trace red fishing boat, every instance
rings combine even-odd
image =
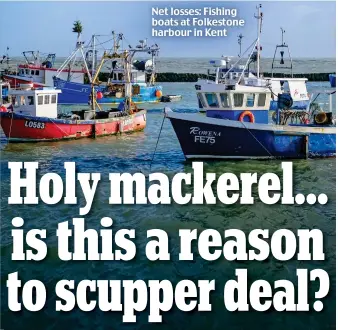
[[[146,125],[146,111],[137,109],[135,106],[128,109],[112,109],[105,111],[97,111],[90,109],[73,111],[67,115],[57,115],[57,96],[60,91],[49,88],[39,88],[41,89],[21,90],[11,90],[12,104],[9,108],[1,107],[0,117],[1,119],[1,126],[9,142],[29,142],[50,141],[83,138],[91,138],[108,135],[139,131],[144,129]]]
[[[7,73],[3,74],[3,78],[10,83],[12,88],[16,88],[26,83],[28,88],[29,86],[35,87],[52,86],[54,85],[53,78],[58,72],[60,78],[76,83],[80,83],[84,81],[85,70],[81,68],[80,70],[65,68],[59,71],[54,66],[55,58],[55,54],[50,53],[44,58],[40,56],[40,52],[32,51],[24,51],[23,54],[25,62],[18,65],[16,73]]]
[[[127,83],[126,86],[126,97],[124,101],[120,103],[118,109],[102,110],[100,106],[97,102],[97,98],[103,97],[95,90],[95,86],[98,82],[99,69],[96,73],[92,82],[90,108],[81,110],[74,110],[67,114],[58,114],[57,109],[57,103],[58,95],[62,91],[49,87],[31,88],[12,90],[10,92],[11,103],[10,107],[1,107],[0,117],[2,129],[10,142],[27,142],[50,141],[100,136],[139,131],[144,129],[146,125],[146,111],[138,109],[135,104],[131,101],[131,62],[134,54],[125,50],[122,54],[104,54],[99,67],[101,68],[105,60],[110,58],[119,56],[123,61]]]

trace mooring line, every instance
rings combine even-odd
[[[163,112],[163,118],[159,133],[156,144],[155,148],[150,164],[150,170],[151,172],[152,165],[156,152],[159,141],[161,134],[161,133],[164,123],[166,117],[165,114],[165,109]]]
[[[242,124],[248,131],[252,136],[267,152],[274,160],[277,157],[274,157],[264,145],[258,140],[250,130],[244,123],[245,122],[240,121]]]

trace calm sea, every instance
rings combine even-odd
[[[218,57],[212,58],[173,58],[159,57],[156,61],[156,66],[159,72],[193,73],[205,73],[212,67],[209,63],[210,60],[218,60]],[[336,58],[295,58],[292,65],[294,73],[330,73],[336,71]],[[270,72],[271,70],[272,58],[262,58],[261,65],[261,70],[264,72]],[[11,68],[15,68],[16,63],[23,63],[24,59],[21,57],[13,57],[11,61]],[[55,67],[59,67],[64,62],[65,58],[63,57],[57,57],[55,63]],[[235,57],[230,57],[231,63],[235,63],[239,59]],[[0,63],[0,70],[6,68],[7,64],[3,62],[2,66]],[[282,71],[277,69],[275,72],[291,72],[288,70]],[[290,66],[290,62],[285,61],[285,66]],[[80,60],[78,57],[78,66],[81,66]],[[278,64],[279,59],[274,65]],[[43,59],[42,55],[40,59]]]
[[[109,193],[108,172],[141,172],[148,173],[163,117],[163,105],[149,106],[147,126],[144,132],[128,135],[63,142],[7,145],[3,135],[1,141],[1,268],[2,328],[6,330],[44,330],[93,329],[97,330],[130,329],[229,329],[233,330],[252,329],[294,330],[321,329],[334,329],[336,301],[335,297],[336,225],[336,159],[294,160],[294,193],[326,193],[330,199],[327,205],[301,206],[265,205],[259,202],[252,206],[241,205],[227,206],[219,204],[214,205],[158,206],[153,205],[135,206],[114,206],[108,204]],[[133,227],[136,231],[137,256],[132,262],[63,262],[58,259],[55,233],[58,223],[78,217],[78,207],[60,205],[52,206],[40,205],[11,206],[7,204],[10,180],[7,165],[9,161],[38,161],[41,174],[52,172],[63,174],[63,162],[76,161],[78,172],[102,172],[102,178],[91,212],[85,217],[87,228],[100,229],[100,219],[105,216],[113,217],[114,221],[113,230]],[[136,324],[123,325],[121,313],[96,311],[85,313],[75,308],[71,313],[55,313],[55,283],[62,279],[73,279],[77,281],[84,279],[167,279],[175,283],[181,280],[216,279],[216,290],[211,296],[212,312],[196,313],[184,313],[175,308],[163,315],[163,325],[147,324],[148,311],[138,313]],[[192,262],[178,262],[178,230],[185,228],[202,230],[209,228],[217,229],[222,233],[225,229],[236,228],[247,232],[256,228],[268,229],[272,232],[283,227],[292,230],[318,228],[323,231],[326,260],[322,262],[298,261],[278,262],[272,257],[264,262],[229,262],[221,258],[215,262],[207,262],[199,258]],[[223,300],[223,286],[226,281],[235,277],[235,268],[248,268],[249,284],[258,279],[264,279],[271,282],[281,279],[291,280],[297,286],[296,268],[323,268],[329,273],[331,282],[330,293],[323,301],[325,309],[321,312],[281,313],[271,311],[262,313],[252,311],[245,313],[230,313],[225,310]],[[21,216],[25,221],[25,230],[36,228],[47,228],[48,257],[42,262],[11,262],[11,218]],[[6,284],[7,274],[18,271],[20,279],[24,282],[34,278],[43,281],[47,288],[47,303],[43,311],[14,313],[8,310],[7,303],[8,298]],[[169,121],[165,121],[151,171],[162,171],[171,176],[180,171],[192,172],[191,163],[185,161],[176,137]],[[260,175],[266,172],[281,173],[280,160],[266,161],[243,161],[205,162],[205,171],[219,175],[225,172],[256,172]],[[166,230],[170,238],[171,262],[151,262],[145,259],[146,230],[155,228]],[[175,111],[196,112],[197,104],[193,84],[185,83],[162,84],[166,94],[183,94],[180,102],[169,104]],[[181,71],[183,66],[176,60],[165,65],[173,71]],[[318,282],[309,288],[310,306],[314,301],[314,293],[318,288]],[[328,83],[309,83],[309,91],[322,87],[328,87]],[[323,63],[308,61],[306,67],[314,66],[323,72]],[[332,62],[327,62],[327,71],[331,71]],[[68,111],[70,107],[60,107],[60,111]],[[190,68],[199,69],[192,62]]]

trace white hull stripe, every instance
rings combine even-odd
[[[179,113],[170,111],[172,112],[167,112],[166,116],[173,119],[182,120],[194,123],[208,124],[220,126],[222,127],[245,128],[253,130],[276,131],[280,131],[298,133],[296,132],[309,133],[332,134],[336,134],[336,127],[316,127],[294,126],[273,125],[269,124],[259,124],[229,120],[220,119],[216,118],[212,118],[206,117],[200,114],[195,114]]]

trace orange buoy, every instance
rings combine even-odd
[[[160,90],[156,90],[155,94],[157,98],[161,98],[162,96],[162,91]]]
[[[103,97],[103,95],[101,91],[98,91],[97,94],[97,99],[102,99]]]
[[[243,122],[244,118],[244,117],[248,116],[249,118],[250,123],[254,123],[255,122],[255,118],[252,112],[251,112],[247,110],[248,111],[244,111],[240,114],[239,119],[239,121]]]

